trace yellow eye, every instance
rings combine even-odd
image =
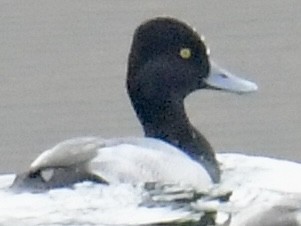
[[[180,51],[180,56],[184,59],[189,59],[191,56],[191,49],[189,48],[182,48]]]

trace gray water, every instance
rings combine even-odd
[[[218,152],[236,152],[277,157],[301,162],[300,148],[301,144],[301,103],[300,98],[301,72],[301,2],[297,0],[285,1],[281,0],[227,1],[213,0],[209,1],[141,0],[107,0],[103,1],[55,0],[42,1],[0,0],[0,137],[0,173],[23,171],[33,159],[44,150],[65,139],[85,135],[100,135],[104,137],[131,136],[142,136],[142,130],[130,105],[125,89],[126,64],[133,31],[143,20],[160,15],[170,15],[186,21],[195,26],[198,31],[206,36],[207,42],[210,46],[212,59],[237,74],[256,82],[259,86],[259,92],[246,96],[240,96],[210,91],[200,91],[193,94],[186,101],[187,110],[194,125],[202,131]]]

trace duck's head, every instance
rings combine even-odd
[[[187,24],[176,19],[168,17],[161,17],[146,21],[137,28],[134,35],[128,63],[127,86],[132,102],[136,95],[142,95],[146,98],[155,98],[159,95],[166,98],[183,98],[187,95],[196,90],[206,88],[241,93],[256,91],[258,87],[254,83],[239,78],[220,68],[209,60],[209,51],[204,42],[203,38],[191,27]]]

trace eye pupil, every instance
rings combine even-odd
[[[182,48],[180,51],[180,56],[184,59],[189,59],[191,56],[191,49],[187,48]]]

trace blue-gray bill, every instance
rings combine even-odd
[[[205,81],[209,88],[225,91],[230,92],[241,94],[254,92],[258,90],[258,86],[254,83],[245,79],[236,76],[224,69],[220,67],[215,63],[211,61],[211,67],[209,75],[205,80]]]

